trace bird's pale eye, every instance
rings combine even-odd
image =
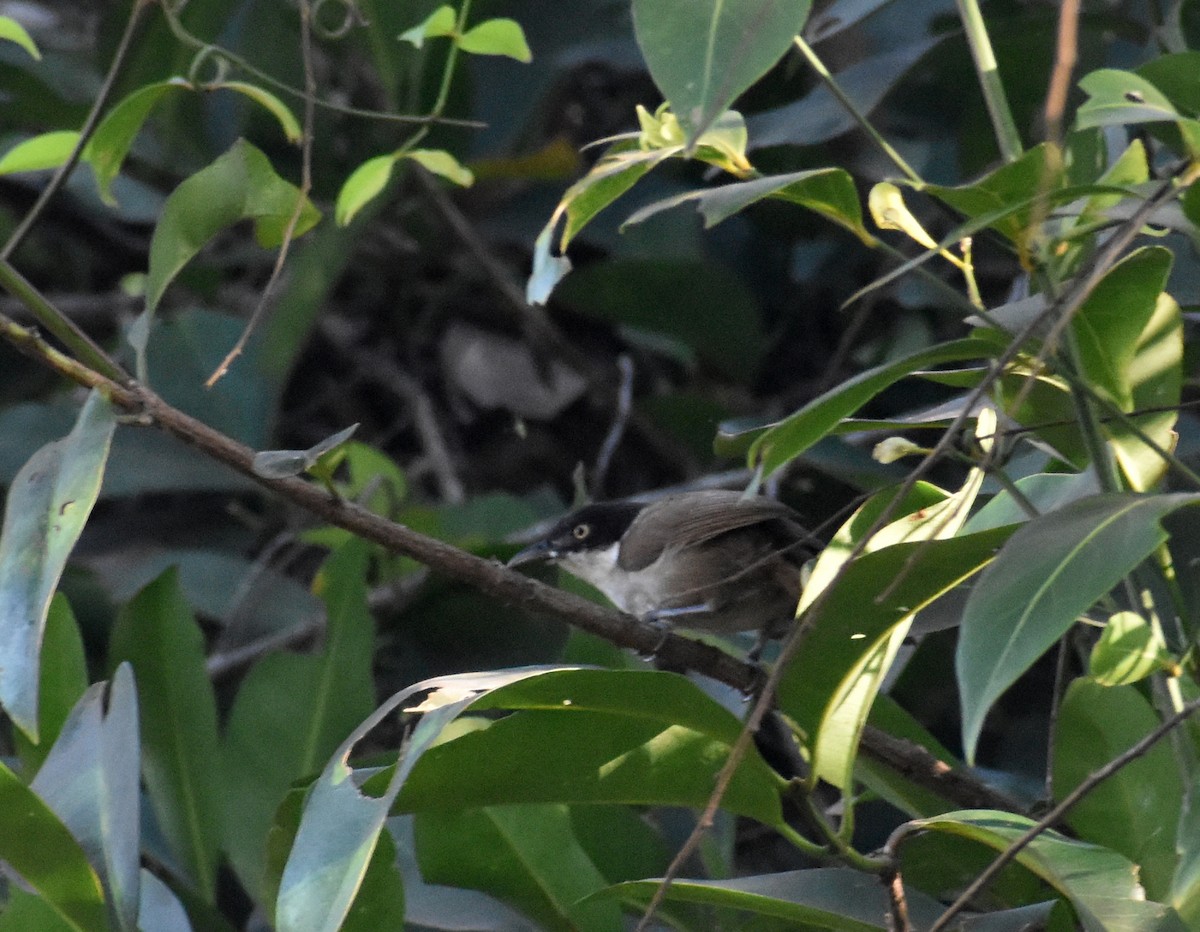
[[[582,523],[575,526],[572,531],[572,534],[575,539],[581,541],[586,539],[591,534],[591,528],[589,524],[585,523]]]

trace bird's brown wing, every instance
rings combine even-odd
[[[680,548],[697,545],[732,530],[774,520],[793,526],[798,540],[804,533],[795,512],[783,503],[760,497],[743,499],[741,493],[724,490],[706,490],[670,496],[647,505],[634,520],[623,538],[617,564],[626,571],[638,571],[654,563],[662,553],[664,542],[659,534],[649,535],[642,532],[648,523],[665,522],[676,529],[671,537],[673,544]]]

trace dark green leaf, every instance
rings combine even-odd
[[[214,897],[219,843],[219,805],[220,795],[216,706],[212,685],[206,673],[204,638],[179,587],[178,572],[172,568],[144,589],[121,613],[111,635],[110,656],[114,662],[130,661],[137,679],[144,751],[143,774],[159,826],[178,861],[200,895],[209,901]]]
[[[1176,866],[1176,828],[1179,824],[1184,787],[1177,760],[1168,742],[1160,742],[1098,785],[1067,813],[1067,822],[1081,839],[1109,847],[1140,865],[1139,876],[1150,899],[1165,900]],[[1130,687],[1105,687],[1086,677],[1073,680],[1059,708],[1053,748],[1054,797],[1059,800],[1095,771],[1134,745],[1159,724],[1160,718],[1141,693]]]
[[[38,742],[38,701],[41,643],[50,601],[69,556],[98,496],[111,440],[116,421],[110,404],[95,390],[89,396],[69,436],[40,448],[19,471],[10,488],[0,538],[0,671],[0,702],[14,723],[33,741]]]
[[[1197,495],[1176,494],[1151,496],[1100,495],[1078,501],[1020,527],[975,585],[965,608],[956,661],[957,676],[963,705],[963,743],[968,761],[973,759],[984,717],[997,698],[1076,622],[1079,617],[1157,547],[1167,536],[1159,522],[1169,513],[1197,501]]]
[[[809,0],[633,0],[635,32],[652,77],[686,129],[689,146],[748,88],[781,58],[803,26],[811,6]]]
[[[298,189],[278,176],[265,155],[244,140],[238,140],[224,155],[180,184],[167,200],[151,241],[146,290],[147,311],[154,312],[166,288],[182,268],[220,231],[243,219],[253,219],[258,242],[265,247],[278,246],[299,204],[301,212],[292,235],[299,236],[311,229],[320,218],[320,213]]]
[[[623,926],[615,903],[600,900],[576,906],[577,902],[608,884],[573,835],[570,813],[565,805],[490,806],[492,807],[422,812],[415,817],[417,855],[423,877],[429,882],[481,890],[513,905],[548,929],[617,930]]]

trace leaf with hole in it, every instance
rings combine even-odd
[[[1106,846],[1139,863],[1139,876],[1150,899],[1159,900],[1166,898],[1177,863],[1175,830],[1180,820],[1185,788],[1170,743],[1159,742],[1095,787],[1066,814],[1066,821],[1081,839]],[[1054,799],[1060,801],[1093,773],[1130,748],[1158,726],[1161,719],[1149,702],[1133,687],[1107,687],[1084,676],[1071,682],[1057,712],[1052,764]]]
[[[0,537],[0,679],[0,703],[16,725],[35,743],[39,738],[38,701],[41,644],[50,601],[69,556],[98,496],[116,421],[110,404],[96,391],[90,393],[69,436],[40,448],[24,465],[11,484]]]
[[[803,26],[812,3],[808,0],[633,0],[635,34],[652,77],[685,128],[687,145],[694,144],[701,134],[747,89],[783,57]]]
[[[965,606],[955,666],[963,707],[963,743],[968,761],[973,760],[984,718],[991,705],[1011,685],[1089,609],[1168,537],[1160,522],[1164,516],[1200,500],[1200,495],[1176,494],[1148,496],[1105,494],[1079,500],[1021,526],[975,585]]]
[[[24,27],[14,19],[8,16],[0,16],[0,40],[5,40],[13,42],[19,45],[32,57],[36,60],[41,60],[42,56],[32,38]]]
[[[1090,97],[1076,112],[1076,126],[1081,129],[1108,126],[1168,122],[1177,126],[1185,146],[1192,157],[1200,153],[1200,121],[1186,117],[1178,111],[1167,96],[1153,83],[1141,75],[1116,69],[1099,69],[1085,76],[1078,84]]]
[[[107,909],[100,880],[79,843],[51,808],[0,761],[0,810],[6,814],[0,821],[0,858],[30,886],[70,928],[82,932],[110,929]]]
[[[66,162],[79,140],[79,133],[75,131],[53,131],[36,136],[19,143],[8,150],[0,159],[0,175],[54,169]]]
[[[634,213],[622,226],[638,223],[664,210],[689,202],[695,202],[696,208],[703,216],[705,228],[712,227],[738,212],[764,199],[776,199],[807,208],[835,222],[854,233],[865,245],[872,246],[877,242],[863,225],[861,205],[852,177],[841,168],[825,168],[728,184],[711,190],[689,192],[647,205]]]
[[[151,314],[157,306],[166,288],[183,267],[219,232],[241,220],[252,219],[259,244],[265,247],[279,246],[292,218],[300,208],[292,235],[297,237],[308,231],[320,219],[320,212],[298,189],[277,175],[266,155],[244,140],[238,140],[227,152],[205,168],[183,181],[167,199],[151,241],[146,287],[146,308]]]
[[[509,18],[492,18],[484,21],[466,31],[459,39],[457,44],[460,49],[471,54],[505,56],[523,63],[532,61],[532,54],[527,43],[522,27],[514,20]]]
[[[121,611],[110,637],[110,659],[131,662],[136,675],[140,707],[146,790],[159,827],[176,859],[198,894],[208,902],[214,897],[219,841],[219,771],[212,764],[218,757],[217,713],[214,692],[205,667],[206,656],[203,636],[179,587],[179,572],[174,566],[148,585]]]
[[[802,453],[834,429],[842,418],[848,417],[881,392],[903,378],[917,371],[942,363],[991,356],[995,347],[992,342],[981,339],[964,339],[930,347],[904,358],[857,375],[815,399],[799,411],[765,429],[752,444],[748,453],[748,461],[753,465],[761,464],[767,477]]]

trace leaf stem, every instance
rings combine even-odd
[[[1003,86],[994,53],[977,0],[956,0],[960,16],[976,68],[987,108],[993,125],[1001,155],[1006,162],[1014,162],[1024,151]]]

